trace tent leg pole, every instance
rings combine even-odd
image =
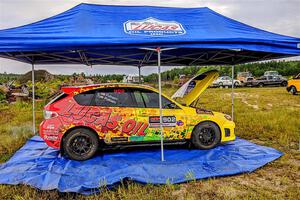
[[[141,66],[138,66],[138,70],[139,78],[139,83],[141,83]]]
[[[35,74],[34,69],[34,65],[32,62],[32,118],[33,134],[37,133],[36,132],[35,121],[36,116],[35,115]]]
[[[232,122],[234,119],[234,65],[232,65],[232,85],[231,90],[232,88],[231,93],[231,102],[232,100],[231,105],[231,112]]]
[[[164,139],[163,129],[162,122],[163,124],[162,115],[163,115],[162,110],[162,98],[161,94],[162,96],[161,79],[161,53],[160,48],[157,48],[158,58],[158,77],[159,93],[159,102],[160,118],[160,125],[161,141],[161,161],[164,161],[164,154],[163,137]]]

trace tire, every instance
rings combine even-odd
[[[259,83],[258,86],[260,87],[264,87],[264,84],[263,83]]]
[[[219,84],[219,88],[223,88],[223,83],[221,81]]]
[[[281,84],[281,86],[286,87],[288,85],[287,81],[283,81]]]
[[[297,90],[295,86],[291,86],[289,91],[291,94],[296,95],[297,91]]]
[[[213,148],[219,144],[221,140],[221,133],[219,128],[215,123],[211,122],[202,122],[195,127],[192,134],[192,143],[196,148],[201,149],[209,149]]]
[[[234,82],[234,87],[238,87],[240,84],[238,82]]]
[[[63,140],[62,148],[64,155],[73,160],[77,160],[80,161],[89,159],[94,156],[97,151],[99,147],[99,140],[98,135],[97,135],[93,132],[90,130],[83,128],[78,128],[69,132]]]

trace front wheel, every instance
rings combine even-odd
[[[64,154],[68,157],[73,160],[78,160],[80,161],[89,159],[93,156],[94,156],[98,149],[99,145],[99,139],[97,135],[91,131],[87,129],[83,128],[79,128],[73,130],[67,134],[65,138],[64,137],[62,146]]]
[[[296,95],[297,91],[295,86],[291,86],[290,90],[289,91],[291,94]]]
[[[213,148],[217,145],[218,145],[221,140],[221,134],[219,128],[215,123],[211,122],[202,122],[195,127],[192,134],[192,142],[195,147],[199,149],[209,149]]]

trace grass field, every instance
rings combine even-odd
[[[284,156],[277,160],[252,173],[220,178],[215,178],[206,180],[194,181],[182,184],[161,186],[147,185],[142,185],[135,183],[127,183],[122,185],[111,191],[105,190],[102,194],[86,197],[81,195],[71,194],[62,194],[55,191],[40,191],[24,185],[14,186],[0,185],[0,199],[136,199],[246,199],[300,199],[300,152],[299,148],[300,130],[300,95],[291,95],[286,92],[285,88],[239,88],[235,90],[235,111],[236,135],[256,143],[276,148],[284,152]],[[13,105],[0,105],[0,162],[4,162],[33,135],[31,133],[31,113],[30,102],[26,103],[17,103]],[[200,106],[204,108],[231,114],[231,99],[230,95],[231,89],[207,89],[199,101]],[[172,93],[175,89],[165,89],[166,93]],[[42,113],[38,112],[38,120],[42,120]],[[41,101],[38,105],[40,112],[43,104]]]

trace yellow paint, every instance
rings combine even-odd
[[[164,127],[164,139],[172,140],[183,139],[190,139],[193,131],[194,127],[198,124],[205,121],[209,121],[213,122],[219,126],[221,133],[221,142],[231,141],[235,139],[234,129],[236,124],[232,121],[226,119],[222,113],[214,112],[210,114],[198,114],[195,108],[184,106],[167,96],[163,94],[161,95],[166,98],[175,104],[180,108],[176,109],[163,109],[163,116],[175,116],[177,121],[183,122],[183,124],[177,125],[174,127]],[[160,135],[160,131],[159,127],[147,127],[145,131],[146,135],[141,137],[137,135],[125,134],[121,132],[120,128],[123,124],[125,120],[132,119],[136,120],[138,122],[149,123],[149,116],[159,116],[159,108],[130,108],[112,107],[112,114],[117,114],[123,116],[118,126],[114,131],[110,130],[104,134],[100,132],[99,126],[96,131],[99,135],[100,138],[105,139],[106,142],[111,142],[111,137],[129,137],[128,141],[141,141],[138,139],[143,138],[142,140],[145,141],[157,140]],[[100,85],[96,85],[81,88],[79,93],[89,90],[111,87],[112,88],[140,88],[152,91],[158,93],[156,89],[145,85],[127,84],[104,84]],[[216,78],[217,74],[215,73],[211,73],[206,81],[199,83],[196,86],[195,92],[191,93],[185,97],[188,105],[189,105],[189,102],[196,100],[194,96],[199,96],[208,85],[212,79]],[[230,137],[225,137],[225,128],[230,129]]]
[[[297,91],[299,92],[300,90],[300,74],[298,74],[295,78],[288,81],[288,86],[287,87],[295,86]]]

